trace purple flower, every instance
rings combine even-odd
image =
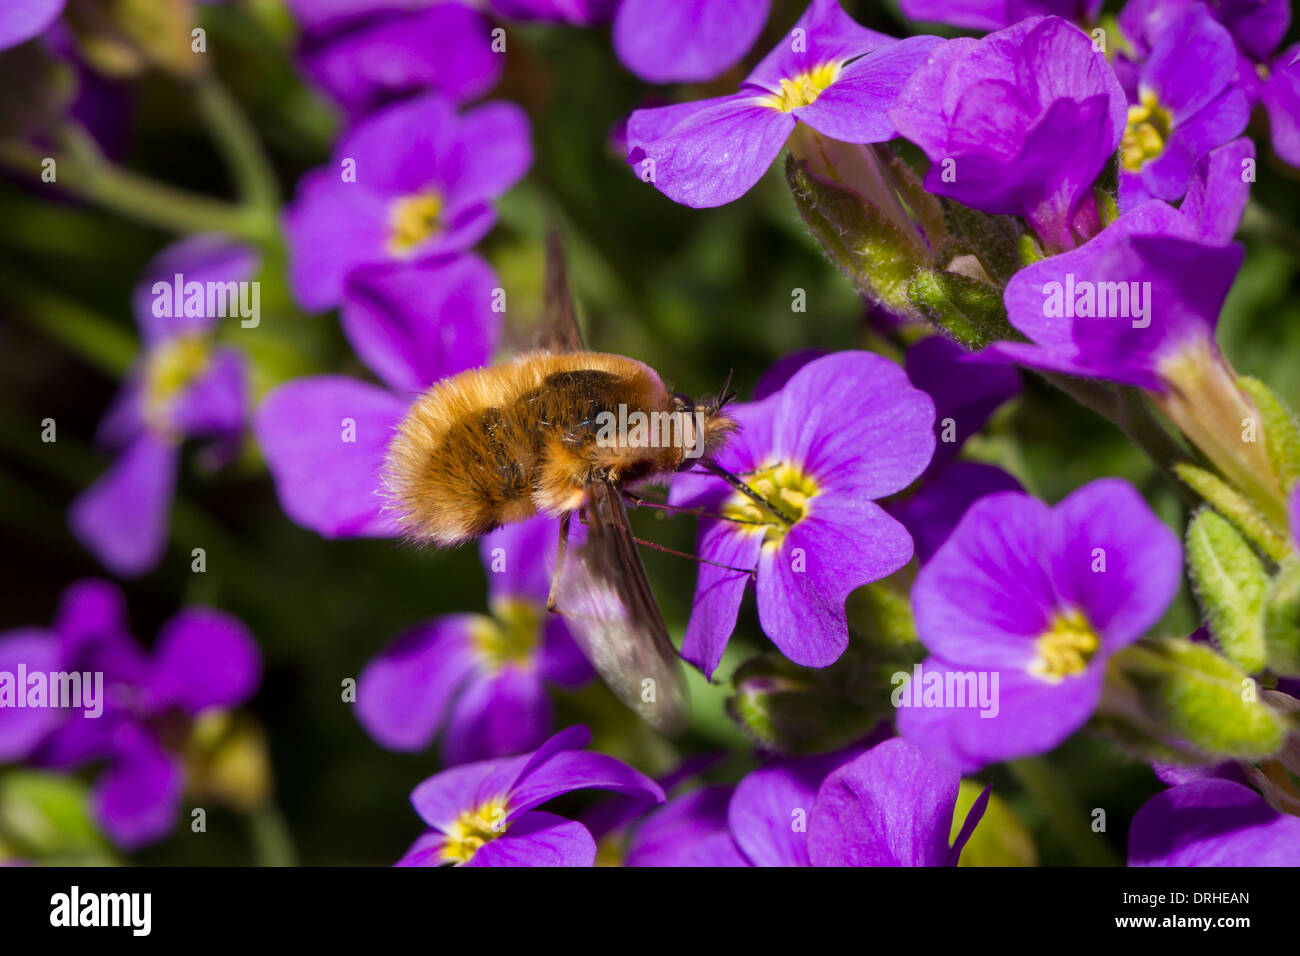
[[[958,38],[939,45],[906,83],[888,116],[902,134],[922,148],[931,161],[925,188],[987,212],[1023,215],[1052,251],[1074,247],[1077,231],[1087,236],[1096,217],[1091,202],[1092,184],[1118,147],[1126,124],[1125,96],[1102,52],[1095,51],[1089,37],[1073,25],[1056,17],[1032,18],[980,39]]]
[[[932,397],[936,411],[934,428],[937,441],[935,455],[913,490],[887,503],[887,510],[905,526],[914,540],[918,560],[925,564],[951,532],[968,508],[979,499],[994,492],[1023,490],[1016,478],[992,464],[954,460],[967,440],[980,430],[997,408],[1021,392],[1021,378],[1012,363],[989,354],[974,355],[942,335],[931,335],[911,347],[906,354],[906,370],[911,383]]]
[[[1140,808],[1132,820],[1129,833],[1128,865],[1132,866],[1300,866],[1300,820],[1271,808],[1256,792],[1240,784],[1220,779],[1206,779],[1183,784],[1159,793]]]
[[[717,457],[718,463],[743,479],[784,517],[778,518],[712,477],[684,474],[675,478],[670,499],[676,504],[699,506],[732,520],[702,518],[697,552],[703,559],[733,568],[756,569],[759,619],[764,631],[790,660],[806,666],[825,667],[840,657],[849,642],[844,603],[850,591],[895,572],[911,558],[913,547],[906,530],[874,501],[905,488],[926,468],[934,449],[933,402],[910,385],[901,369],[881,356],[863,352],[839,352],[806,364],[778,392],[761,401],[736,407],[733,413],[742,430]],[[749,575],[710,564],[700,565],[694,604],[682,655],[712,676],[736,622]]]
[[[100,426],[97,440],[120,454],[110,470],[73,502],[68,516],[74,535],[114,573],[129,577],[152,569],[161,557],[165,543],[181,442],[187,437],[213,439],[226,450],[240,437],[248,413],[245,363],[237,350],[215,344],[217,321],[223,316],[241,317],[243,305],[256,306],[248,281],[258,271],[258,257],[252,249],[217,235],[201,235],[172,244],[149,263],[133,294],[133,308],[143,343],[143,353]]]
[[[1034,344],[1000,343],[993,348],[1021,363],[1078,376],[1105,379],[1163,391],[1170,363],[1207,350],[1217,355],[1214,334],[1218,314],[1242,260],[1242,247],[1208,242],[1197,237],[1192,221],[1161,201],[1150,201],[1125,214],[1088,242],[1072,252],[1047,258],[1016,273],[1003,293],[1009,321]]]
[[[1237,67],[1237,53],[1229,32],[1212,18],[1205,7],[1197,3],[1165,29],[1141,69],[1122,144],[1119,181],[1121,200],[1126,209],[1152,197],[1175,201],[1186,192],[1196,164],[1213,149],[1230,141],[1244,131],[1251,110],[1246,96],[1232,83]]]
[[[1300,167],[1300,70],[1297,66],[1300,44],[1276,53],[1291,20],[1289,0],[1219,0],[1207,7],[1196,0],[1129,0],[1119,17],[1119,25],[1134,54],[1133,58],[1120,51],[1114,64],[1123,83],[1133,93],[1142,61],[1148,59],[1167,31],[1191,11],[1206,12],[1226,28],[1236,42],[1233,84],[1252,103],[1261,102],[1268,112],[1274,147],[1279,156],[1292,165]],[[1204,65],[1198,62],[1194,67],[1203,73]]]
[[[92,762],[105,765],[92,788],[92,807],[99,824],[120,847],[133,850],[163,837],[175,826],[186,781],[184,758],[173,750],[178,729],[188,730],[198,716],[236,707],[252,696],[260,680],[260,656],[254,639],[237,619],[213,608],[189,607],[166,622],[151,654],[144,653],[128,631],[122,593],[108,581],[82,581],[66,589],[51,631],[25,630],[0,635],[0,669],[12,672],[20,661],[31,672],[71,672],[103,675],[102,712],[82,708],[31,711],[0,709],[0,759],[25,761],[38,766],[65,770]]]
[[[667,5],[659,0],[622,0],[614,17],[612,39],[619,60],[640,78],[656,83],[709,81],[713,79],[740,60],[755,42],[767,19],[771,0],[681,0]]]
[[[62,12],[65,0],[6,0],[3,9],[0,9],[0,50],[10,48],[40,35]]]
[[[1160,617],[1177,591],[1182,566],[1179,538],[1156,517],[1129,483],[1105,478],[1082,487],[1053,508],[1023,493],[997,493],[975,503],[916,579],[912,596],[919,638],[932,655],[921,664],[921,686],[904,688],[897,719],[900,733],[967,772],[990,763],[1048,751],[1086,722],[1099,700],[1107,657],[1141,637]],[[962,675],[985,676],[995,698],[992,708],[969,706],[944,696],[969,678]]]
[[[500,102],[489,103],[457,116],[450,101],[433,92],[393,106],[363,120],[338,142],[332,164],[307,173],[300,182],[297,198],[285,216],[290,252],[290,283],[301,306],[316,312],[336,305],[345,294],[348,275],[361,266],[421,262],[444,253],[468,249],[491,228],[495,215],[490,202],[525,174],[532,161],[527,118],[516,105]]]
[[[386,383],[382,386],[339,375],[309,376],[282,384],[270,392],[257,412],[253,431],[265,455],[284,511],[294,521],[326,537],[387,536],[399,533],[394,520],[381,510],[380,475],[389,439],[418,394],[444,376],[487,363],[500,333],[502,315],[491,307],[498,281],[485,262],[469,254],[416,265],[361,269],[350,278],[342,316],[343,330],[358,355]]]
[[[1248,165],[1253,164],[1255,157],[1254,143],[1249,138],[1242,137],[1213,150],[1199,161],[1179,210],[1185,220],[1189,235],[1218,244],[1228,244],[1235,234],[1249,198],[1250,182],[1244,174]]]
[[[900,41],[860,26],[842,11],[836,0],[813,0],[788,37],[749,74],[737,94],[632,113],[628,123],[628,160],[645,179],[674,201],[697,208],[718,206],[741,197],[762,177],[800,121],[825,136],[850,143],[875,143],[892,139],[897,133],[885,115],[898,87],[939,41],[933,37],[914,37]]]
[[[554,716],[545,690],[548,681],[572,688],[591,680],[592,672],[558,616],[546,613],[546,602],[558,541],[558,520],[541,516],[485,535],[479,548],[489,573],[489,602],[493,616],[459,614],[442,617],[413,628],[367,666],[358,683],[358,719],[377,742],[394,750],[423,750],[441,729],[443,763],[449,765],[521,753],[538,747],[551,731]]]
[[[939,22],[974,30],[995,30],[1010,26],[1027,18],[1043,15],[1055,15],[1081,24],[1094,22],[1102,6],[1102,0],[901,0],[902,11],[909,19],[932,22]]]
[[[627,865],[757,866],[953,866],[986,808],[987,792],[973,805],[951,847],[949,843],[960,780],[956,769],[933,760],[906,740],[891,738],[867,750],[774,763],[748,774],[728,796],[727,788],[708,788],[677,798],[642,823],[635,836]]]
[[[474,99],[490,90],[499,80],[504,67],[504,56],[492,50],[492,25],[481,13],[457,2],[435,2],[426,9],[400,13],[379,13],[360,22],[349,22],[344,30],[319,30],[306,36],[301,54],[306,73],[354,117],[401,97],[432,89],[457,102]]]
[[[596,844],[590,832],[580,823],[535,808],[559,796],[579,789],[600,789],[664,802],[663,790],[654,781],[610,756],[577,751],[590,740],[590,731],[578,725],[554,735],[531,754],[458,766],[426,780],[411,794],[412,805],[430,829],[414,843],[397,866],[467,865],[472,866],[591,866],[596,858]]]
[[[618,0],[487,0],[494,11],[503,17],[527,21],[562,22],[579,26],[589,26],[608,21]]]

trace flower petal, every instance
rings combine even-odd
[[[1292,867],[1300,865],[1300,819],[1277,812],[1252,789],[1224,780],[1203,780],[1175,787],[1158,794],[1137,810],[1129,830],[1129,866],[1275,866]]]
[[[121,577],[133,577],[152,569],[163,556],[177,472],[177,445],[146,431],[139,434],[126,448],[105,474],[75,499],[69,511],[69,522],[75,536],[112,571]]]
[[[726,521],[706,520],[702,522],[697,551],[703,560],[729,566],[725,568],[703,563],[698,567],[696,588],[691,614],[682,645],[682,657],[697,667],[710,679],[718,666],[736,624],[738,614],[750,576],[742,571],[733,571],[728,568],[757,568],[764,533],[763,529],[749,530]]]
[[[253,279],[260,267],[260,257],[254,247],[232,240],[224,234],[199,234],[178,241],[166,247],[148,263],[132,293],[133,310],[146,346],[154,346],[177,336],[209,331],[219,319],[206,308],[208,283],[246,282]],[[202,315],[185,315],[186,286],[195,282],[203,284],[205,291]],[[182,298],[177,302],[176,293],[178,280]],[[170,313],[159,317],[158,312]]]
[[[622,0],[615,15],[612,33],[613,45],[620,61],[639,77],[653,83],[700,82],[714,79],[739,60],[750,48],[762,30],[769,12],[770,0],[732,0],[724,4],[709,0],[684,0],[666,5],[658,0]]]
[[[27,674],[41,673],[47,675],[61,669],[59,642],[53,633],[37,629],[19,629],[0,634],[0,672],[13,682],[12,693],[25,697],[28,687],[18,682],[19,665],[25,666]],[[14,698],[0,706],[0,763],[18,762],[27,757],[37,746],[64,719],[61,711],[54,707],[18,707]]]
[[[443,763],[448,766],[478,760],[513,755],[534,749],[547,738],[553,723],[553,711],[541,677],[536,671],[508,666],[498,672],[469,682],[454,704],[441,747]]]
[[[752,91],[693,103],[694,110],[687,112],[680,107],[665,107],[674,123],[670,130],[663,130],[666,117],[655,116],[660,110],[638,110],[631,115],[628,125],[629,164],[673,201],[696,208],[716,207],[737,200],[754,186],[776,159],[797,122],[793,116],[760,103]]]
[[[96,819],[114,843],[128,851],[136,850],[167,835],[175,825],[179,814],[184,782],[184,773],[178,761],[161,749],[149,733],[138,727],[124,727],[124,737],[118,757],[96,780],[90,793]]]
[[[463,255],[420,264],[368,267],[355,270],[347,278],[341,319],[344,332],[359,357],[396,393],[422,392],[438,380],[464,370],[487,364],[500,336],[503,313],[492,308],[499,282],[489,266],[476,255]]]
[[[451,615],[414,627],[403,634],[364,668],[358,681],[356,711],[358,719],[372,738],[388,749],[414,751],[423,749],[432,741],[445,717],[453,697],[479,665],[469,645],[469,629],[474,619],[474,615]]]
[[[268,394],[256,416],[254,431],[268,462],[282,507],[292,520],[326,537],[385,536],[396,534],[396,523],[381,511],[380,477],[387,445],[410,403],[384,389],[342,376],[315,376],[290,381]]]
[[[158,709],[176,705],[193,716],[211,707],[231,708],[243,703],[255,692],[261,677],[260,653],[256,641],[241,621],[231,615],[211,608],[191,607],[178,613],[164,626],[155,649],[150,685],[153,706]]]
[[[596,844],[590,833],[582,824],[543,811],[530,811],[512,820],[505,834],[484,844],[464,865],[478,867],[589,867],[595,863]]]

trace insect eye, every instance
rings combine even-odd
[[[695,403],[689,396],[679,393],[674,393],[672,396],[673,410],[678,411],[693,412],[695,408]]]

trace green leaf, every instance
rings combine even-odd
[[[1288,718],[1262,701],[1256,681],[1209,646],[1179,638],[1146,639],[1114,655],[1108,663],[1104,693],[1093,726],[1147,759],[1185,763],[1210,763],[1228,759],[1255,761],[1270,757],[1284,746],[1291,727]]]
[[[1261,416],[1266,448],[1275,473],[1284,491],[1289,490],[1300,477],[1300,432],[1293,412],[1280,396],[1257,378],[1245,376],[1237,380],[1238,386],[1250,397]]]
[[[995,792],[990,793],[987,808],[962,852],[958,863],[958,867],[1030,867],[1038,865],[1038,854],[1030,833],[1015,815],[1008,804]],[[957,836],[973,803],[984,789],[984,785],[972,780],[962,779],[949,836],[950,844]]]
[[[1276,673],[1289,676],[1300,676],[1300,556],[1292,555],[1283,562],[1279,570],[1270,583],[1266,608],[1265,628],[1268,665]]]
[[[1270,581],[1262,563],[1240,533],[1222,516],[1210,509],[1202,509],[1194,517],[1187,528],[1186,545],[1189,570],[1198,597],[1207,616],[1211,632],[1229,659],[1249,673],[1256,673],[1264,668],[1266,661],[1264,630],[1264,604]]]

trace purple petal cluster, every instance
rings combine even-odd
[[[1179,538],[1154,515],[1132,486],[1117,479],[1103,479],[1084,486],[1053,507],[1021,493],[995,493],[975,503],[918,576],[912,594],[918,637],[932,655],[920,665],[928,680],[905,696],[911,703],[898,710],[899,733],[966,772],[992,763],[1047,752],[1079,728],[1091,716],[1100,696],[1107,657],[1138,639],[1160,618],[1178,589],[1182,564]],[[996,689],[994,707],[982,709],[947,698],[944,690],[964,675],[982,675]]]
[[[939,41],[933,37],[914,37],[900,41],[860,26],[843,12],[836,0],[814,0],[787,37],[760,62],[735,94],[634,112],[627,123],[628,163],[647,181],[677,203],[698,208],[718,206],[739,199],[764,175],[800,122],[828,137],[850,143],[876,143],[891,139],[897,134],[886,114],[898,88]]]
[[[296,299],[307,310],[322,311],[350,297],[349,280],[362,281],[378,267],[418,264],[472,247],[491,227],[496,217],[491,202],[524,175],[532,161],[528,121],[522,110],[511,103],[491,102],[458,114],[451,101],[437,93],[427,93],[366,117],[344,135],[336,147],[332,163],[304,175],[296,199],[286,213],[285,226],[290,249],[290,283]]]
[[[890,739],[867,750],[853,750],[823,757],[777,762],[750,773],[735,788],[712,786],[687,792],[647,818],[635,832],[624,863],[630,866],[953,866],[983,815],[988,791],[973,806],[950,844],[960,777],[955,769],[932,758],[904,739]]]
[[[558,520],[539,516],[526,522],[506,526],[482,539],[480,550],[489,578],[489,602],[493,616],[458,614],[438,618],[412,628],[365,668],[358,682],[357,711],[364,728],[381,744],[395,750],[423,750],[440,731],[442,763],[450,765],[517,754],[538,747],[552,731],[553,713],[546,691],[547,683],[576,688],[594,675],[558,615],[546,612],[546,602],[556,557],[559,529]]]
[[[100,426],[97,441],[118,455],[108,472],[74,501],[68,517],[75,536],[113,572],[126,577],[144,573],[158,564],[165,545],[182,441],[188,438],[211,439],[218,460],[230,456],[241,437],[248,414],[247,373],[239,351],[217,343],[217,325],[234,300],[223,298],[219,310],[209,290],[250,281],[259,270],[259,258],[253,249],[216,235],[200,235],[171,245],[150,262],[132,296],[133,310],[142,341],[142,354]],[[232,313],[225,322],[243,321]]]
[[[1093,183],[1114,154],[1126,126],[1127,111],[1124,93],[1104,55],[1079,28],[1057,17],[1039,17],[1023,21],[978,40],[963,37],[942,43],[907,81],[888,115],[901,134],[922,148],[932,164],[925,181],[927,190],[987,212],[1023,215],[1051,251],[1069,249],[1100,227],[1091,196]]]
[[[849,643],[844,601],[852,590],[893,573],[909,561],[914,548],[906,530],[875,501],[904,489],[924,471],[934,451],[933,404],[929,397],[909,384],[902,369],[876,354],[843,351],[817,359],[801,367],[776,394],[729,410],[742,429],[717,457],[718,464],[741,477],[785,517],[781,520],[712,476],[682,474],[674,481],[670,501],[724,517],[702,518],[697,553],[712,564],[700,565],[693,609],[682,649],[683,656],[712,676],[735,626],[752,567],[755,571],[759,618],[763,630],[792,662],[820,668],[836,661]]]
[[[90,794],[98,823],[117,845],[131,851],[166,836],[176,824],[186,781],[184,757],[175,744],[198,716],[235,708],[253,696],[260,680],[260,654],[253,638],[239,620],[224,612],[197,606],[184,609],[165,623],[151,653],[144,652],[129,631],[122,593],[110,582],[90,580],[72,585],[64,592],[54,623],[48,630],[30,628],[0,634],[0,669],[14,674],[21,663],[27,672],[101,674],[104,697],[101,714],[77,708],[0,709],[0,759],[60,770],[94,764],[101,768]]]
[[[968,29],[990,31],[1004,28],[1031,17],[1051,15],[1071,20],[1081,25],[1094,22],[1102,6],[1102,0],[901,0],[900,6],[905,16],[915,20],[944,23]]]
[[[665,797],[659,785],[638,771],[607,755],[580,751],[591,739],[588,729],[577,725],[552,736],[533,752],[520,756],[465,764],[440,773],[420,784],[411,795],[412,805],[430,829],[413,844],[397,866],[592,866],[596,857],[596,842],[584,824],[536,808],[564,794],[583,789],[599,789],[662,803]]]

